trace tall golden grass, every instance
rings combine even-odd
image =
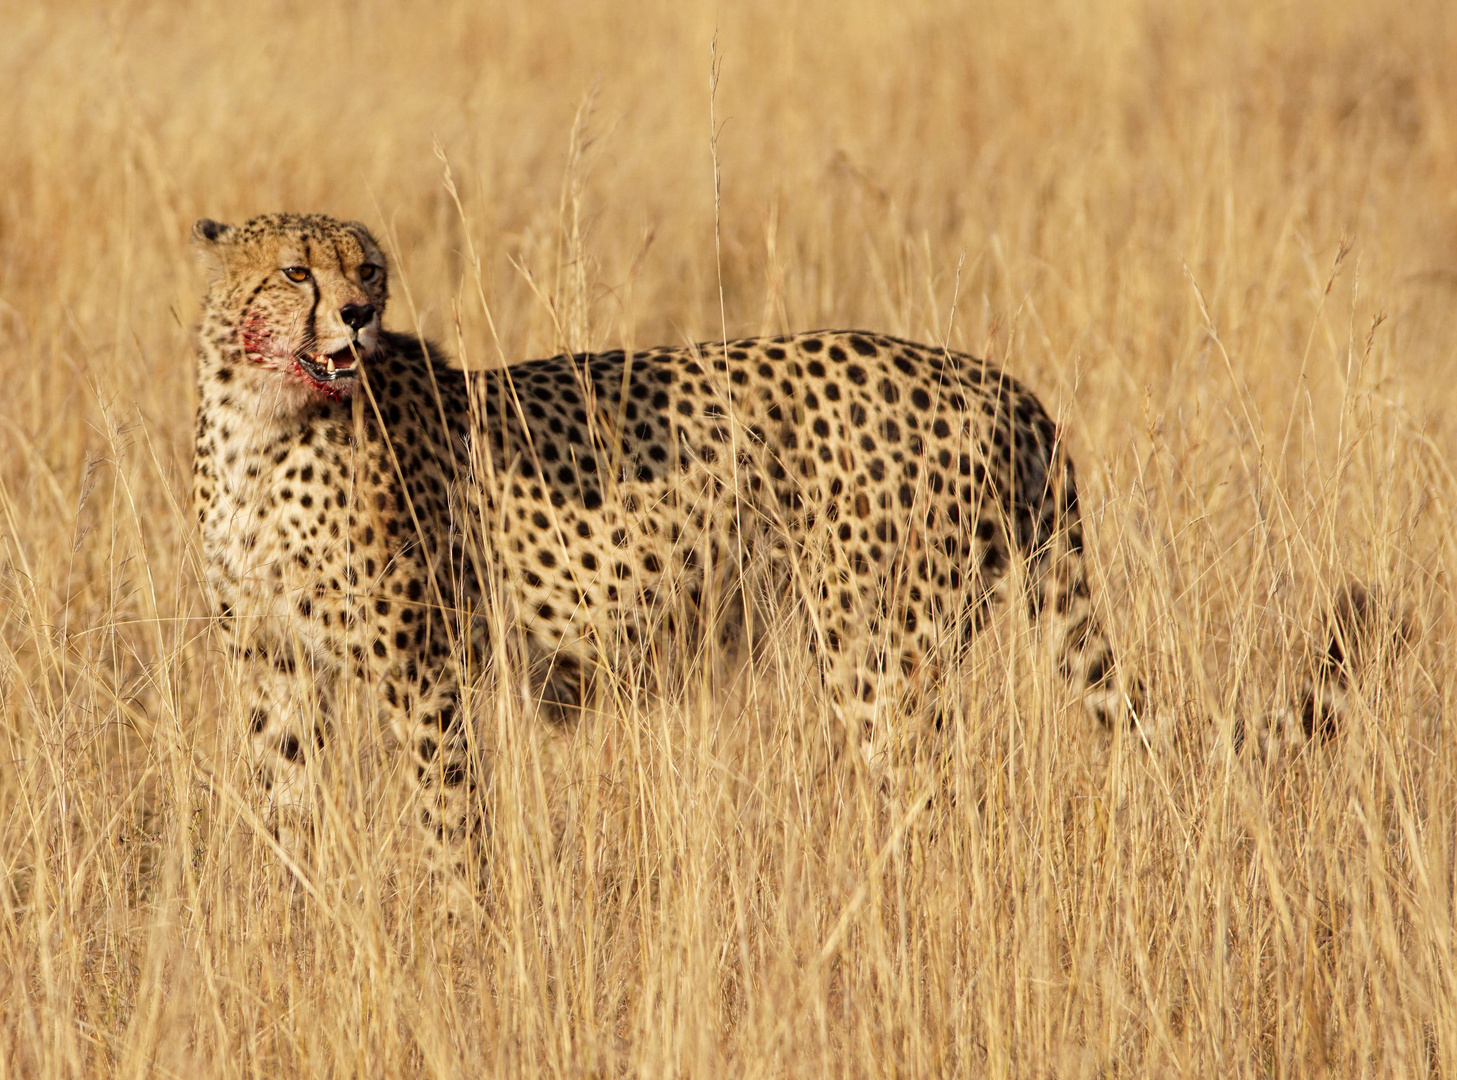
[[[1078,2],[508,3],[24,3],[0,3],[0,811],[0,1076],[1451,1076],[1457,1073],[1457,754],[1452,728],[1457,416],[1457,11],[1448,3]],[[282,873],[249,772],[235,683],[204,614],[187,490],[193,395],[190,335],[202,286],[187,228],[201,214],[232,221],[279,208],[362,218],[387,240],[395,261],[394,327],[423,330],[474,367],[551,352],[856,324],[989,354],[1041,392],[1076,448],[1098,591],[1123,655],[1147,672],[1160,730],[1152,742],[1087,733],[1013,629],[995,635],[948,693],[964,703],[948,791],[895,806],[814,760],[815,735],[831,725],[797,621],[772,622],[747,661],[679,665],[676,682],[631,681],[574,735],[565,774],[542,770],[519,699],[500,693],[480,710],[494,741],[490,880],[472,908],[447,918],[437,883],[414,860],[395,759],[363,715],[341,725],[307,865]],[[1308,673],[1320,613],[1352,575],[1413,612],[1415,644],[1368,680],[1337,738],[1272,754],[1232,747],[1236,725],[1278,712]]]

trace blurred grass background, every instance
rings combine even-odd
[[[1451,1076],[1457,1069],[1453,894],[1457,864],[1457,759],[1451,730],[1457,337],[1457,10],[1445,2],[1084,2],[492,3],[0,3],[0,343],[0,846],[0,1076],[932,1075]],[[320,211],[369,223],[396,260],[390,324],[427,333],[474,367],[553,352],[855,325],[987,353],[1038,390],[1065,425],[1080,465],[1096,577],[1123,653],[1147,669],[1167,731],[1152,750],[1089,736],[1009,646],[968,672],[954,792],[925,827],[880,812],[862,790],[817,787],[799,733],[827,724],[793,619],[775,630],[762,672],[627,696],[574,739],[575,783],[542,782],[516,703],[492,704],[498,754],[492,885],[470,917],[444,918],[436,884],[412,865],[389,755],[366,720],[347,728],[318,852],[301,885],[284,882],[262,831],[228,673],[203,617],[187,494],[194,395],[190,338],[203,282],[186,236],[198,215],[234,221],[272,210]],[[1269,757],[1229,752],[1231,724],[1280,709],[1306,675],[1318,615],[1348,576],[1378,585],[1420,628],[1413,648],[1363,683],[1360,705],[1337,741]]]

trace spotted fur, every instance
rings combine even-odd
[[[473,777],[464,749],[458,660],[488,653],[481,608],[487,579],[497,574],[546,696],[573,705],[607,639],[640,647],[675,611],[696,611],[708,592],[731,590],[744,564],[769,565],[806,608],[827,690],[852,739],[874,763],[892,749],[883,718],[893,711],[937,716],[936,677],[995,611],[1020,596],[1074,695],[1105,725],[1129,710],[1088,587],[1073,466],[1058,429],[1032,392],[994,365],[968,355],[872,333],[843,331],[535,360],[467,378],[424,341],[378,328],[387,296],[383,256],[365,228],[324,218],[271,215],[235,228],[202,221],[195,231],[216,267],[200,334],[194,501],[201,520],[208,582],[234,653],[247,670],[255,750],[280,805],[299,797],[303,762],[329,742],[330,700],[350,685],[376,704],[414,760],[422,823],[442,840],[470,831]]]

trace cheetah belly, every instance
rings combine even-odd
[[[696,614],[708,591],[710,566],[720,595],[728,588],[732,569],[725,560],[734,531],[734,498],[707,468],[689,467],[683,473],[648,482],[622,482],[611,502],[591,510],[571,502],[557,509],[526,497],[505,500],[501,526],[492,537],[492,548],[506,578],[518,621],[540,648],[583,658],[597,650],[601,631],[609,626],[633,643],[651,638],[668,621]]]

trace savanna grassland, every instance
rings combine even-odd
[[[1442,0],[1401,4],[1112,0],[693,3],[35,3],[0,2],[0,1007],[0,1077],[372,1076],[1457,1076],[1457,756],[1452,585],[1457,567],[1457,9]],[[390,326],[426,333],[473,368],[549,353],[855,325],[988,354],[1041,393],[1075,449],[1097,591],[1123,658],[1148,679],[1148,732],[1090,733],[1014,620],[990,633],[944,690],[964,718],[946,737],[952,776],[929,800],[887,800],[817,750],[834,723],[796,612],[768,605],[754,648],[651,656],[662,677],[617,679],[548,769],[518,693],[484,695],[478,722],[492,753],[490,880],[464,911],[442,915],[442,887],[415,855],[396,754],[362,709],[343,716],[308,859],[285,871],[251,774],[236,682],[208,619],[187,495],[194,396],[190,337],[203,284],[189,225],[276,210],[320,211],[369,223],[395,260]],[[1404,650],[1382,631],[1339,731],[1326,742],[1281,736],[1281,714],[1308,676],[1337,587],[1356,578],[1411,625]]]

